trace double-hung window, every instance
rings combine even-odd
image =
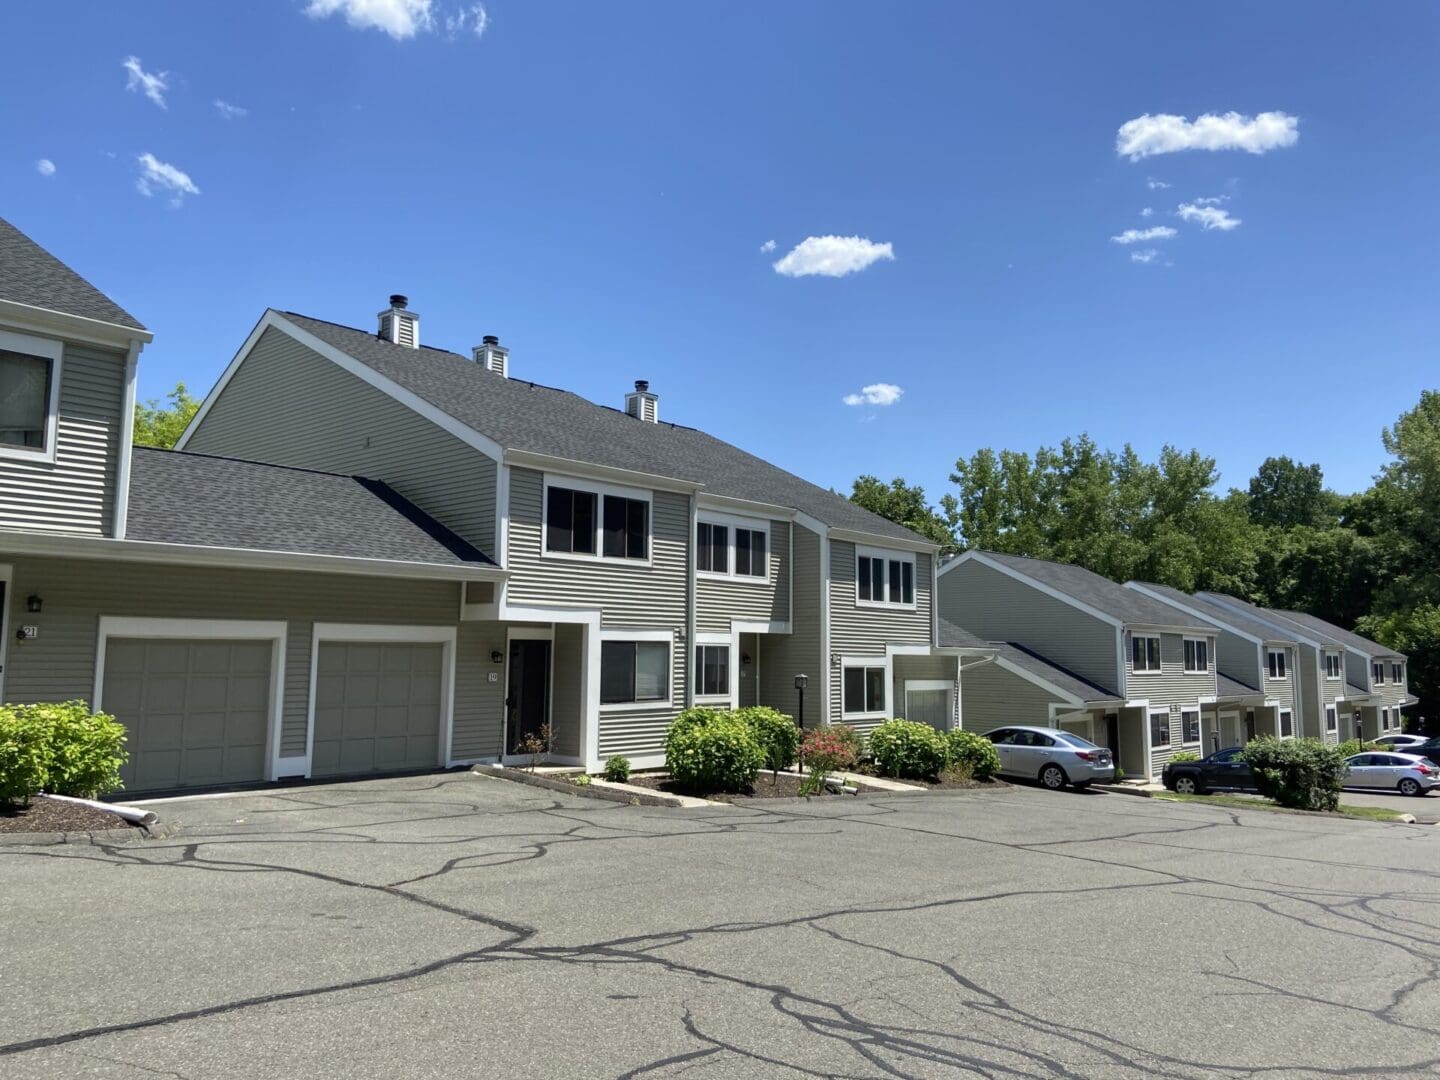
[[[1389,730],[1390,724],[1390,715],[1388,707],[1380,709],[1380,726],[1382,731]]]
[[[1379,660],[1372,663],[1372,681],[1373,685],[1378,686],[1383,685],[1385,681],[1385,664]]]
[[[696,527],[696,569],[705,574],[764,579],[768,576],[768,546],[769,533],[767,528],[747,526],[737,519],[728,524],[716,521],[700,520]]]
[[[1157,673],[1161,671],[1161,638],[1157,635],[1133,634],[1131,639],[1132,653],[1132,673]]]
[[[1287,649],[1267,649],[1267,669],[1268,679],[1279,680],[1286,678],[1287,672]]]
[[[1152,747],[1157,748],[1170,745],[1169,716],[1169,711],[1157,711],[1149,714]]]
[[[762,578],[767,577],[767,544],[768,534],[764,529],[737,528],[735,530],[735,575]]]
[[[601,705],[610,705],[669,701],[670,647],[668,641],[605,640],[601,642]]]
[[[1184,669],[1186,673],[1209,673],[1209,640],[1204,638],[1185,638],[1184,643]]]
[[[1324,654],[1325,666],[1325,674],[1327,679],[1337,679],[1341,677],[1342,673],[1342,658],[1340,653],[1332,651],[1328,651]]]
[[[1182,722],[1182,739],[1185,744],[1198,744],[1201,740],[1200,712],[1196,710],[1182,710],[1181,716]]]
[[[1403,683],[1404,679],[1404,675],[1403,664],[1398,662],[1392,662],[1390,666],[1391,683],[1398,685]]]
[[[718,574],[729,574],[729,528],[724,525],[708,522],[698,522],[697,527],[697,569],[702,572]]]
[[[885,667],[878,666],[848,666],[844,668],[842,710],[843,716],[852,717],[883,714],[885,710]]]
[[[698,697],[728,697],[730,693],[730,647],[726,645],[702,645],[695,646],[695,692]]]
[[[915,606],[915,561],[913,556],[888,554],[860,548],[857,552],[856,573],[856,601],[861,604],[911,607]]]
[[[549,485],[546,490],[545,507],[545,544],[547,552],[604,557],[608,559],[646,561],[649,557],[650,505],[646,499],[576,487]]]
[[[53,459],[55,449],[57,404],[61,347],[59,342],[0,331],[0,456],[27,459]]]

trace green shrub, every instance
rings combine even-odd
[[[665,744],[667,769],[673,779],[686,786],[705,792],[735,792],[749,789],[765,762],[765,751],[755,737],[752,727],[733,713],[714,709],[694,708],[685,711],[674,721],[667,732]]]
[[[1243,759],[1248,763],[1257,788],[1261,794],[1286,807],[1308,810],[1334,810],[1338,808],[1341,789],[1346,773],[1345,755],[1336,747],[1331,747],[1316,739],[1281,739],[1265,735],[1249,742],[1242,752]]]
[[[1170,756],[1169,761],[1177,763],[1184,762],[1197,762],[1201,759],[1201,755],[1194,751],[1183,750],[1174,753]]]
[[[631,764],[628,758],[617,755],[609,758],[605,764],[603,774],[605,780],[616,783],[625,783],[629,781],[631,770]]]
[[[37,791],[91,798],[120,789],[119,767],[127,760],[124,726],[104,713],[92,713],[84,701],[0,706],[0,802],[25,802]]]
[[[578,786],[589,786],[592,782],[592,778],[587,774],[581,773],[572,777],[572,783]]]
[[[786,769],[794,764],[801,739],[801,731],[792,717],[768,707],[756,706],[737,710],[735,715],[749,725],[765,756],[765,767],[773,770]]]
[[[0,710],[0,804],[25,803],[46,785],[48,776],[50,757],[50,747],[45,731],[35,724],[29,715],[21,712],[22,706],[2,706]]]
[[[801,795],[819,794],[823,791],[826,779],[832,772],[848,770],[854,766],[856,760],[853,729],[843,729],[850,734],[841,734],[840,727],[823,727],[807,730],[804,737],[802,758],[809,773],[798,789]]]
[[[1340,743],[1337,749],[1343,757],[1347,757],[1370,750],[1387,750],[1391,748],[1378,746],[1373,743],[1364,743],[1359,739],[1353,738]]]
[[[866,753],[867,747],[866,741],[862,733],[852,726],[843,724],[833,724],[829,729],[834,737],[842,742],[847,747],[849,764],[851,769],[862,760]]]
[[[945,734],[948,767],[968,770],[970,776],[977,780],[988,780],[999,771],[1000,763],[998,752],[990,740],[981,735],[960,729],[952,729]]]
[[[882,775],[910,778],[926,778],[936,776],[946,766],[946,743],[941,734],[928,724],[905,720],[896,719],[884,722],[870,732],[869,743],[871,756]]]

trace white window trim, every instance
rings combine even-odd
[[[633,712],[672,708],[676,694],[676,657],[675,636],[673,631],[662,629],[627,629],[618,628],[600,631],[599,639],[601,646],[606,641],[635,642],[664,642],[669,647],[668,696],[664,698],[639,702],[607,703],[602,702],[597,706],[602,714]],[[597,655],[597,673],[604,661]],[[599,685],[597,681],[597,702],[599,693]]]
[[[1206,652],[1206,668],[1192,668],[1185,665],[1183,669],[1185,674],[1209,674],[1211,670],[1212,638],[1187,635],[1182,639],[1182,666],[1184,662],[1184,644],[1195,643],[1204,645]]]
[[[655,548],[655,522],[653,492],[559,474],[545,473],[542,487],[540,551],[541,558],[589,564],[599,563],[617,566],[650,567],[653,563]],[[548,516],[549,492],[552,487],[588,492],[596,495],[595,536],[596,554],[551,551],[548,547]],[[647,517],[648,530],[645,559],[623,558],[603,555],[603,532],[604,498],[608,495],[645,502],[648,506]]]
[[[1171,710],[1167,707],[1158,708],[1146,707],[1145,714],[1147,739],[1150,744],[1150,754],[1163,750],[1168,751],[1174,746],[1173,732],[1174,722]],[[1166,716],[1166,742],[1155,744],[1155,735],[1153,721],[1153,717],[1161,715]]]
[[[703,580],[730,581],[740,584],[770,585],[774,554],[770,519],[720,514],[709,511],[698,511],[696,519],[696,533],[700,524],[725,527],[727,531],[727,572],[696,570],[696,577]],[[766,547],[766,573],[762,576],[739,574],[736,570],[736,528],[764,534]],[[691,542],[697,553],[696,564],[698,568],[698,535],[692,535]]]
[[[1198,706],[1194,708],[1182,708],[1180,715],[1180,719],[1182,742],[1182,746],[1187,747],[1199,746],[1203,744],[1203,712]],[[1197,737],[1193,740],[1187,739],[1185,733],[1185,718],[1187,714],[1195,714],[1197,721]]]
[[[1402,685],[1405,681],[1405,666],[1404,662],[1391,662],[1389,666],[1389,672],[1390,680],[1392,685]],[[1397,669],[1399,673],[1397,678]]]
[[[11,636],[11,629],[9,619],[9,611],[15,600],[13,589],[14,583],[14,573],[12,564],[0,564],[0,585],[4,586],[0,591],[3,595],[3,602],[0,602],[0,703],[7,701],[4,692],[6,670],[8,663],[7,652]]]
[[[905,718],[910,719],[909,695],[913,692],[946,691],[946,731],[955,726],[954,705],[954,694],[955,686],[954,681],[929,679],[905,679],[903,685],[902,695],[904,703]]]
[[[1130,637],[1131,641],[1129,655],[1130,673],[1137,675],[1154,675],[1163,673],[1163,644],[1162,635],[1157,633],[1131,632]],[[1135,654],[1134,642],[1140,640],[1156,640],[1156,657],[1159,666],[1152,668],[1138,668],[1134,666]],[[1148,647],[1147,649],[1147,664],[1148,662]]]
[[[841,662],[840,689],[840,713],[842,721],[881,719],[888,719],[891,714],[890,662],[888,657],[842,657]],[[878,668],[883,672],[882,707],[879,711],[870,711],[850,712],[845,709],[844,693],[845,671],[851,668]]]
[[[855,545],[855,552],[852,570],[854,577],[853,596],[856,608],[868,608],[884,610],[911,611],[917,610],[920,588],[916,553]],[[858,562],[861,557],[908,562],[911,566],[912,580],[915,599],[910,603],[868,600],[862,600],[859,595],[858,586]],[[889,595],[889,574],[887,565],[885,580],[886,595]]]
[[[1295,718],[1293,709],[1287,708],[1277,710],[1276,717],[1277,731],[1281,738],[1296,738]],[[1290,717],[1290,733],[1286,736],[1285,731],[1284,717]]]
[[[1372,688],[1385,685],[1385,665],[1382,660],[1381,662],[1371,662],[1371,674]],[[1378,664],[1379,670],[1379,674],[1377,678],[1376,674],[1376,668]]]
[[[1338,706],[1334,704],[1324,706],[1324,720],[1326,733],[1339,731],[1339,713]]]
[[[1289,650],[1285,648],[1273,648],[1267,647],[1266,656],[1265,676],[1268,681],[1283,681],[1289,678],[1290,672]],[[1277,655],[1281,656],[1285,674],[1277,675],[1272,673],[1275,666],[1271,663],[1271,657]]]
[[[265,780],[272,782],[282,776],[309,774],[309,737],[307,733],[307,758],[281,758],[280,751],[284,709],[288,624],[283,621],[246,620],[214,620],[187,618],[102,616],[98,618],[92,709],[102,709],[107,642],[110,637],[159,639],[174,638],[194,640],[201,639],[259,640],[272,642],[271,679],[266,739],[267,755]]]
[[[1322,657],[1325,669],[1325,680],[1338,680],[1344,678],[1344,658],[1341,652],[1334,650],[1325,650]],[[1329,662],[1332,657],[1336,662],[1336,674],[1329,674]]]
[[[697,632],[691,647],[691,680],[694,687],[699,665],[694,662],[694,652],[702,647],[724,647],[729,653],[729,660],[727,665],[728,683],[726,691],[719,694],[701,694],[698,689],[693,690],[696,704],[712,705],[727,704],[734,708],[738,702],[738,672],[736,668],[739,662],[738,633],[730,634],[710,632]]]
[[[553,715],[555,663],[554,625],[537,627],[519,627],[507,626],[503,665],[503,694],[501,700],[502,715],[500,755],[498,759],[504,764],[529,764],[532,759],[532,755],[514,755],[509,753],[509,707],[505,704],[510,698],[510,644],[516,640],[543,640],[551,643],[549,663],[545,724],[552,725]],[[554,760],[556,755],[546,752],[546,760]]]
[[[63,346],[61,341],[0,330],[0,348],[51,361],[49,393],[45,426],[45,446],[40,449],[4,445],[0,445],[0,458],[52,465],[56,459],[58,428],[58,408],[63,362]]]

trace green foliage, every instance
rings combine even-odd
[[[801,739],[801,731],[792,717],[768,707],[754,706],[738,710],[733,714],[749,725],[765,756],[765,767],[772,770],[787,769],[795,762]]]
[[[809,774],[800,786],[799,793],[803,795],[818,794],[823,790],[826,778],[833,772],[851,769],[857,761],[854,740],[845,734],[854,735],[854,730],[837,726],[811,729],[804,733],[802,757]]]
[[[92,713],[84,701],[0,706],[0,802],[23,802],[39,791],[90,798],[120,789],[119,767],[127,760],[124,726],[104,713]]]
[[[1365,751],[1379,749],[1390,749],[1386,747],[1379,747],[1372,743],[1363,743],[1360,739],[1352,738],[1338,744],[1337,750],[1342,757],[1349,757]]]
[[[1337,810],[1347,768],[1344,756],[1338,748],[1329,746],[1316,739],[1281,739],[1265,735],[1249,742],[1242,752],[1243,759],[1248,763],[1259,793],[1283,806],[1305,810]]]
[[[870,732],[869,743],[871,756],[882,775],[909,778],[922,778],[935,777],[946,765],[946,743],[941,734],[928,724],[900,719],[885,721]]]
[[[592,782],[591,777],[587,774],[582,773],[572,777],[572,782],[578,786],[589,786]]]
[[[173,448],[202,402],[189,394],[184,382],[180,382],[166,397],[170,403],[167,407],[158,399],[150,399],[144,402],[136,402],[135,409],[133,445],[157,447],[167,449]]]
[[[681,713],[668,729],[665,743],[667,768],[673,779],[684,785],[703,792],[735,792],[749,789],[765,762],[765,751],[755,737],[752,726],[729,711],[705,708],[692,708]]]
[[[1169,760],[1174,763],[1197,762],[1201,759],[1201,755],[1194,751],[1181,750],[1174,753],[1170,756]]]
[[[616,755],[607,759],[604,767],[603,778],[608,781],[616,783],[627,783],[631,773],[631,763],[627,757]]]
[[[1282,456],[1267,458],[1250,481],[1248,489],[1248,516],[1256,525],[1275,526],[1287,529],[1299,526],[1322,528],[1338,524],[1341,499],[1335,493],[1325,489],[1321,467],[1317,464],[1304,465]]]
[[[998,752],[993,744],[984,736],[960,729],[952,729],[944,734],[948,767],[967,769],[971,777],[978,780],[988,780],[999,771],[1000,763]]]
[[[903,478],[896,477],[888,485],[872,475],[863,475],[854,482],[850,497],[851,501],[891,521],[913,530],[940,545],[944,555],[959,551],[954,538],[955,501],[950,495],[942,499],[939,512],[928,504],[923,487],[907,485]]]

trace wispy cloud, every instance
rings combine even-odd
[[[35,166],[38,173],[43,177],[50,177],[56,174],[56,167],[53,161],[47,158],[41,158],[36,161]]]
[[[1228,211],[1216,205],[1217,199],[1198,199],[1194,202],[1180,204],[1175,213],[1183,221],[1201,225],[1204,230],[1230,231],[1242,224],[1240,219],[1232,217]]]
[[[1146,179],[1147,187],[1151,190],[1161,190],[1171,188],[1171,184],[1152,177]]]
[[[817,276],[839,277],[860,271],[881,260],[894,261],[892,243],[877,243],[858,236],[846,237],[827,235],[807,237],[773,265],[774,271],[786,277]]]
[[[157,159],[152,153],[146,152],[136,157],[141,169],[135,185],[142,195],[149,197],[159,194],[169,194],[171,206],[180,206],[187,195],[199,195],[200,190],[187,173],[172,165]]]
[[[145,71],[138,57],[131,55],[123,60],[122,65],[127,73],[127,90],[141,93],[161,109],[167,108],[165,94],[169,88],[167,72],[150,73]]]
[[[1157,249],[1142,249],[1130,253],[1130,260],[1135,263],[1148,264],[1156,261],[1160,254]]]
[[[1148,218],[1154,215],[1154,208],[1146,206],[1140,212],[1140,216],[1143,218]]]
[[[882,406],[889,406],[897,403],[904,392],[900,386],[888,383],[875,383],[863,387],[859,392],[845,395],[842,400],[845,405],[854,407],[863,405]]]
[[[775,251],[777,246],[776,241],[772,239],[766,241],[760,246],[759,251],[762,253],[769,253]]]
[[[1143,229],[1128,229],[1117,235],[1110,237],[1111,241],[1123,245],[1128,245],[1143,242],[1150,242],[1169,239],[1177,235],[1177,230],[1171,227],[1162,225]]]
[[[310,0],[304,13],[314,19],[323,19],[340,13],[351,27],[359,29],[379,29],[396,40],[406,40],[423,33],[440,32],[453,39],[462,34],[483,37],[490,24],[490,15],[483,3],[464,3],[444,8],[433,0]]]
[[[248,115],[248,109],[224,101],[220,99],[215,99],[213,105],[219,115],[226,120],[231,120],[243,118]]]
[[[1146,114],[1123,123],[1117,132],[1116,153],[1133,161],[1157,155],[1189,150],[1243,150],[1254,155],[1293,145],[1298,141],[1298,118],[1282,112],[1272,111],[1258,114],[1252,118],[1235,112],[1201,115],[1192,121],[1183,116],[1168,114]]]
[[[452,39],[460,34],[468,32],[477,37],[483,37],[490,23],[490,16],[482,3],[475,3],[467,7],[462,7],[444,17],[444,24],[447,35]]]

